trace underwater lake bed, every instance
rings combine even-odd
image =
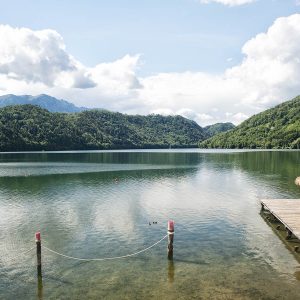
[[[294,184],[295,177],[300,176],[300,151],[244,151],[186,149],[182,150],[49,152],[21,153],[0,153],[0,299],[211,299],[300,299],[300,261],[281,240],[260,214],[260,198],[300,199],[300,188]],[[42,284],[37,280],[35,250],[24,253],[35,246],[35,232],[40,231],[43,245],[65,255],[82,258],[100,258],[126,255],[148,247],[163,238],[167,233],[167,220],[175,220],[174,257],[172,261],[167,259],[167,238],[152,248],[135,256],[114,260],[85,262],[62,257],[42,247]]]

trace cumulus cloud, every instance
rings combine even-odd
[[[103,90],[107,90],[107,92],[114,91],[113,94],[117,93],[121,95],[125,94],[129,91],[133,89],[140,89],[142,86],[135,74],[136,68],[137,68],[140,56],[138,55],[133,56],[127,55],[122,58],[111,63],[102,63],[95,66],[94,68],[90,69],[90,74],[92,79],[97,82],[99,87]]]
[[[218,3],[229,6],[237,6],[246,4],[251,3],[257,1],[255,0],[200,0],[201,3],[206,3],[204,4],[213,3]]]
[[[267,32],[259,34],[247,42],[242,49],[244,56],[242,63],[226,70],[223,74],[215,75],[198,72],[172,73],[163,73],[142,79],[143,88],[140,95],[146,104],[152,106],[159,106],[163,103],[165,109],[170,108],[175,112],[183,108],[191,110],[188,115],[203,125],[207,123],[203,114],[211,116],[213,121],[232,121],[237,124],[249,116],[295,96],[300,93],[300,14],[290,16],[277,19]],[[225,113],[230,108],[230,115]],[[214,112],[215,107],[220,109]]]
[[[62,37],[55,30],[47,30],[35,31],[25,28],[13,28],[9,26],[1,25],[0,30],[0,73],[5,74],[9,77],[19,80],[23,80],[27,82],[42,82],[52,87],[59,74],[76,70],[76,61],[66,52]]]
[[[266,32],[257,35],[245,43],[242,49],[244,60],[239,64],[227,69],[220,74],[210,74],[206,72],[180,72],[158,73],[151,76],[137,77],[137,71],[140,67],[140,55],[127,55],[115,61],[107,63],[101,63],[92,67],[86,67],[68,53],[61,36],[53,30],[34,31],[29,29],[18,29],[7,26],[0,26],[0,94],[14,93],[19,94],[32,94],[47,93],[53,96],[66,99],[78,105],[92,107],[99,107],[121,112],[142,114],[157,113],[172,115],[178,114],[194,120],[203,126],[217,122],[233,121],[236,125],[253,114],[300,94],[300,13],[288,17],[278,18],[269,28]]]
[[[58,86],[81,88],[87,88],[94,87],[95,83],[91,79],[86,68],[67,53],[63,38],[56,31],[47,29],[47,30],[34,31],[27,28],[13,28],[7,25],[0,25],[0,74],[4,74],[9,78],[30,83],[42,83],[49,87]]]

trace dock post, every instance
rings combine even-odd
[[[40,232],[37,232],[35,235],[36,241],[36,245],[37,261],[37,273],[38,277],[42,277],[42,271],[41,254],[41,236]]]
[[[171,260],[173,259],[173,249],[174,233],[174,221],[170,220],[168,222],[168,259]]]
[[[292,232],[287,228],[286,227],[287,237],[286,235],[286,240],[288,240],[292,238]]]

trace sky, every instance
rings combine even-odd
[[[46,94],[69,101],[79,106],[102,108],[130,114],[143,114],[158,113],[168,115],[178,114],[194,120],[202,126],[219,122],[231,122],[238,124],[250,116],[296,96],[300,94],[300,0],[132,0],[128,1],[114,0],[106,1],[96,0],[8,1],[0,1],[0,95],[11,94]]]

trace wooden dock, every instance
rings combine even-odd
[[[267,210],[286,227],[288,234],[288,238],[290,238],[292,234],[300,240],[300,199],[261,199],[262,210]]]

